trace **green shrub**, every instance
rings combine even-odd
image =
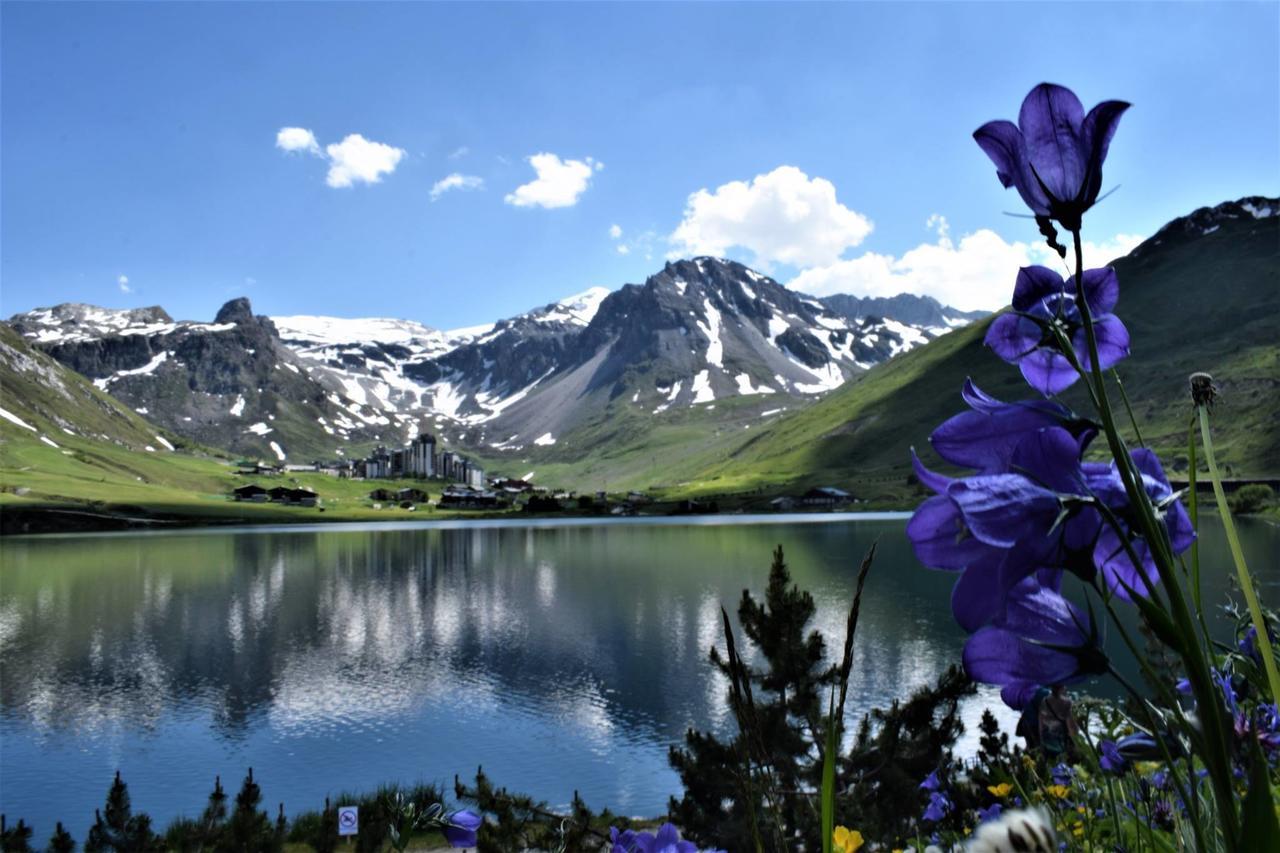
[[[1228,497],[1228,506],[1233,514],[1245,514],[1257,512],[1271,505],[1274,501],[1274,493],[1270,486],[1258,483],[1243,486]]]

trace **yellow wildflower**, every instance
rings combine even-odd
[[[998,785],[988,786],[988,791],[995,796],[999,798],[1004,798],[1012,791],[1013,787],[1011,783],[1006,782]]]
[[[1066,786],[1057,784],[1045,787],[1045,791],[1060,799],[1066,799],[1070,793],[1070,789]]]
[[[837,826],[833,832],[833,840],[836,847],[843,853],[854,853],[864,845],[864,839],[860,832],[856,830],[850,830],[843,826]]]

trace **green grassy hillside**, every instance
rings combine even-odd
[[[1117,366],[1146,440],[1175,471],[1185,453],[1186,429],[1190,411],[1186,376],[1197,369],[1212,372],[1224,396],[1215,413],[1215,441],[1221,463],[1235,476],[1275,476],[1280,474],[1280,218],[1230,220],[1208,234],[1167,234],[1114,264],[1122,287],[1117,311],[1132,333],[1132,356]],[[757,432],[714,463],[690,472],[684,480],[690,492],[779,491],[811,484],[852,485],[856,494],[872,498],[907,496],[908,448],[927,449],[927,436],[938,423],[963,407],[959,394],[966,375],[998,398],[1013,399],[1031,395],[1016,368],[1000,361],[981,344],[990,320],[962,329],[887,363],[809,407]],[[1064,401],[1084,413],[1084,397],[1073,388]]]
[[[0,526],[5,532],[204,521],[223,523],[271,523],[422,518],[424,513],[391,508],[375,509],[367,494],[375,488],[414,485],[437,496],[443,484],[344,480],[315,473],[293,473],[280,477],[255,479],[238,476],[230,458],[184,442],[152,425],[80,376],[30,346],[7,326],[0,325],[0,407],[9,417],[0,416]],[[308,487],[319,494],[325,513],[313,508],[234,502],[227,497],[232,489],[247,482]]]

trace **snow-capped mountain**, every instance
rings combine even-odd
[[[991,312],[981,311],[964,311],[943,305],[931,297],[904,293],[891,297],[859,297],[847,294],[837,294],[823,297],[819,300],[831,310],[847,318],[858,319],[873,317],[890,318],[916,327],[935,335],[941,334],[987,316]]]
[[[757,397],[796,398],[799,402],[835,388],[854,375],[952,328],[952,322],[925,329],[887,317],[851,318],[737,263],[711,257],[671,263],[641,285],[627,285],[614,292],[598,287],[491,325],[443,332],[403,321],[297,317],[273,317],[283,339],[299,356],[345,389],[349,398],[393,413],[419,413],[452,439],[503,451],[550,445],[606,402],[623,397],[652,416],[728,398]]]
[[[398,438],[413,418],[366,407],[341,394],[341,385],[312,378],[308,365],[281,342],[270,319],[253,315],[248,299],[236,299],[223,306],[212,323],[174,321],[161,307],[121,310],[69,303],[13,316],[9,325],[53,358],[75,370],[149,420],[203,444],[272,459],[297,461],[342,456],[346,444]]]
[[[718,402],[772,411],[803,404],[894,355],[922,344],[954,325],[946,321],[923,328],[885,315],[847,315],[735,262],[710,257],[670,263],[645,281],[612,291],[598,287],[492,324],[442,332],[411,320],[387,318],[351,319],[305,315],[254,317],[246,299],[227,303],[212,323],[175,321],[160,307],[118,310],[69,303],[14,316],[9,323],[27,339],[154,421],[202,443],[298,462],[358,452],[374,442],[398,443],[431,428],[451,443],[494,452],[552,447],[579,428],[625,410],[630,417],[669,418],[685,412],[713,413]]]

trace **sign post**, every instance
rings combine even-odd
[[[341,836],[352,836],[358,833],[358,806],[342,806],[338,808],[338,834]]]

